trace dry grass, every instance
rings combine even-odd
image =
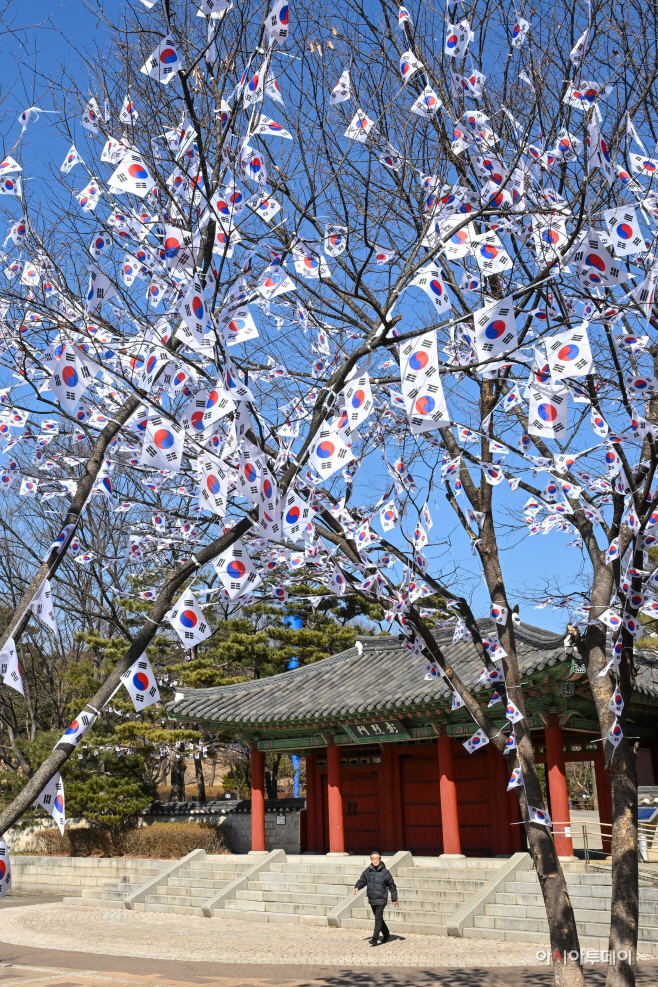
[[[86,829],[69,829],[62,837],[57,830],[45,830],[35,835],[30,851],[36,855],[84,857],[95,856],[121,856],[162,859],[179,859],[195,849],[204,849],[211,854],[228,853],[227,847],[217,828],[198,823],[183,822],[179,823],[158,823],[151,826],[120,832],[99,827]]]

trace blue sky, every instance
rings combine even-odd
[[[0,67],[0,80],[5,98],[2,108],[2,132],[6,154],[21,133],[16,117],[24,109],[32,105],[53,109],[48,80],[58,78],[64,66],[80,80],[80,90],[86,94],[86,74],[84,64],[72,45],[85,47],[103,43],[106,27],[82,0],[34,0],[28,5],[16,5],[14,27],[28,25],[16,35],[3,37],[4,58]],[[501,527],[501,544],[507,546],[503,559],[510,603],[520,602],[522,619],[550,629],[563,630],[568,611],[547,608],[538,611],[523,602],[523,595],[557,595],[584,588],[575,578],[581,562],[581,552],[564,547],[571,537],[556,533],[529,538],[511,530],[507,533]],[[469,587],[463,586],[461,591],[472,592],[477,614],[485,614],[488,609],[488,594],[479,575],[479,567],[449,505],[444,499],[442,486],[437,486],[435,496],[438,509],[430,497],[430,508],[434,523],[430,538],[440,544],[434,549],[429,545],[426,554],[451,564],[453,560],[474,574]],[[58,135],[47,115],[30,124],[18,154],[28,180],[45,183],[51,166],[58,168],[69,146],[65,138]],[[528,496],[521,491],[511,494],[505,482],[496,489],[496,517],[502,522],[507,508],[518,512]],[[358,504],[372,500],[372,472],[365,466],[355,482],[354,501]],[[115,21],[126,5],[118,0],[107,0],[103,9]],[[541,473],[536,482],[541,489],[549,477]],[[387,481],[382,467],[380,493]],[[411,513],[407,519],[408,527],[414,523]],[[393,449],[388,449],[389,460],[393,461]],[[380,530],[379,521],[374,521],[375,530]],[[21,214],[16,202],[16,219]],[[139,0],[134,0],[134,6],[141,7]]]

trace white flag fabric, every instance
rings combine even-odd
[[[330,94],[330,104],[336,104],[351,99],[351,88],[350,73],[348,69],[345,69],[342,73],[338,82]]]
[[[284,47],[287,45],[289,36],[289,0],[276,0],[270,12],[267,16],[265,22],[265,26],[268,42],[268,46],[274,42]]]
[[[45,809],[50,814],[57,825],[62,835],[64,834],[65,826],[65,806],[64,785],[60,774],[58,771],[47,783],[35,801]]]
[[[230,599],[235,600],[251,592],[262,584],[262,580],[254,568],[246,550],[240,542],[232,546],[217,559],[214,564],[217,573],[225,588]]]
[[[0,673],[3,677],[4,684],[14,689],[22,695],[24,695],[22,680],[16,648],[14,640],[10,637],[5,644],[0,652]]]
[[[622,257],[630,256],[644,250],[644,239],[641,232],[634,207],[630,203],[626,205],[604,211],[604,216],[611,242],[617,256]]]
[[[349,445],[345,443],[337,427],[327,424],[320,430],[311,447],[309,461],[321,476],[330,476],[339,469],[346,466],[355,459]]]
[[[434,306],[437,315],[441,315],[452,310],[452,303],[447,292],[439,269],[435,267],[427,267],[418,272],[410,283],[409,287],[420,287],[424,290]]]
[[[154,469],[164,469],[176,472],[180,471],[184,442],[184,429],[178,424],[167,420],[156,414],[149,417],[146,427],[140,460],[140,464],[148,466]]]
[[[175,48],[173,38],[168,35],[154,51],[141,68],[140,72],[164,84],[168,84],[174,76],[183,67]]]
[[[374,121],[370,119],[362,109],[359,109],[353,118],[344,136],[349,139],[362,143],[366,141],[368,136],[374,125]]]
[[[142,198],[152,190],[156,184],[140,154],[135,152],[128,152],[122,159],[115,171],[108,180],[108,184],[112,190],[133,193]]]
[[[467,741],[463,742],[463,745],[466,749],[471,754],[475,751],[485,746],[489,743],[489,739],[486,734],[482,729],[478,729],[475,734],[470,737]]]
[[[552,825],[552,821],[550,815],[546,810],[537,808],[530,805],[528,805],[529,822],[547,826],[549,829]]]
[[[562,378],[586,375],[592,373],[593,360],[587,333],[587,323],[583,323],[581,327],[563,332],[546,341],[547,354],[551,377],[557,380]]]
[[[0,899],[3,898],[11,886],[11,868],[9,851],[4,838],[0,838]]]
[[[450,420],[440,379],[439,370],[436,331],[432,331],[400,344],[400,366],[405,407],[410,421],[412,434],[418,434],[450,424]]]
[[[155,676],[147,656],[144,654],[120,677],[133,702],[135,709],[139,711],[161,700]]]
[[[289,491],[284,504],[282,512],[282,527],[285,536],[294,540],[300,536],[308,524],[315,512],[307,502],[294,491]]]
[[[356,429],[369,415],[373,406],[373,401],[370,380],[367,372],[359,377],[353,377],[347,384],[344,392],[346,411],[348,418],[350,430]]]
[[[566,431],[567,423],[567,406],[568,390],[566,386],[540,386],[535,385],[530,388],[529,417],[528,433],[546,438],[553,438],[558,437]]]
[[[226,515],[226,500],[228,485],[228,475],[222,462],[213,458],[207,457],[203,460],[201,472],[201,479],[199,487],[199,501],[206,509],[222,518]]]
[[[475,344],[479,360],[484,361],[502,356],[518,347],[518,340],[512,296],[508,296],[474,313],[475,337]]]
[[[75,146],[76,145],[72,145],[67,154],[62,165],[61,164],[60,171],[64,174],[69,174],[74,166],[79,163],[84,163]]]
[[[46,578],[29,605],[28,609],[34,613],[54,634],[58,635],[58,630],[53,600],[51,590],[50,582]]]
[[[179,599],[170,613],[168,618],[171,625],[178,634],[183,644],[188,648],[197,645],[211,635],[212,631],[207,622],[193,592],[188,589]]]
[[[73,721],[57,743],[54,749],[64,744],[69,744],[76,747],[96,721],[97,715],[84,709]]]

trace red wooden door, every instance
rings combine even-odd
[[[418,854],[439,854],[442,849],[442,835],[440,803],[438,755],[436,745],[429,745],[400,756],[400,765],[403,820],[404,848]]]
[[[369,854],[373,849],[378,849],[381,841],[380,818],[380,800],[381,796],[379,770],[382,765],[366,765],[360,766],[342,765],[342,776],[343,818],[346,851]]]
[[[379,848],[381,838],[380,823],[380,801],[379,766],[365,765],[343,765],[341,767],[341,789],[342,795],[345,850],[360,853],[369,853],[374,849]],[[322,775],[321,780],[324,853],[329,851],[328,795],[328,775]]]
[[[490,810],[491,811],[487,752],[485,747],[471,755],[460,745],[455,744],[453,752],[455,779],[457,792],[459,824],[462,852],[492,853]]]

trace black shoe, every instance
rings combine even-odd
[[[378,940],[372,939],[372,937],[369,941],[369,944],[372,946],[377,946],[379,945]]]

